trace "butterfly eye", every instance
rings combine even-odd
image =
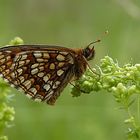
[[[89,60],[93,59],[93,58],[95,54],[94,47],[92,48],[87,47],[83,50],[83,54],[86,59]]]

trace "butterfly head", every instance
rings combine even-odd
[[[93,44],[98,43],[96,42],[100,42],[100,40],[96,40],[98,41],[91,42],[87,47],[83,49],[83,54],[84,56],[88,61],[94,58],[95,54],[95,50]],[[92,46],[92,47],[91,48],[91,46]]]

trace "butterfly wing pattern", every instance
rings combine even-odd
[[[5,47],[0,49],[0,76],[4,78],[6,81],[10,83],[10,85],[24,92],[28,97],[33,99],[37,101],[43,101],[51,105],[53,105],[59,96],[62,91],[66,86],[72,79],[77,79],[83,74],[86,69],[87,65],[82,49],[77,49],[77,50],[60,47],[56,46],[36,45],[21,45],[17,46],[11,46]]]

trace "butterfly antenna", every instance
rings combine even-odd
[[[100,37],[100,39],[98,39],[95,41],[94,41],[87,45],[88,48],[89,46],[94,44],[98,42],[101,42],[101,38],[102,38],[106,35],[108,34],[108,30],[104,32]],[[92,72],[93,73],[99,76],[100,78],[100,74],[99,74],[91,68],[89,64],[85,58],[86,64],[87,62],[88,67]],[[91,49],[94,49],[94,45],[93,48]]]
[[[108,30],[107,30],[99,37],[100,38],[96,40],[87,45],[87,47],[88,47],[99,42],[101,42],[101,39],[108,34]]]
[[[90,43],[90,44],[87,45],[87,47],[91,46],[92,45],[98,43],[96,42],[101,42],[101,40],[99,39],[95,41]]]

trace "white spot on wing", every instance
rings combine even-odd
[[[48,84],[46,84],[43,86],[46,91],[48,91],[50,89],[50,85]]]
[[[55,91],[52,91],[45,96],[45,100],[48,101],[54,92]]]
[[[55,70],[55,64],[53,63],[51,63],[49,68],[53,70],[54,68]]]
[[[61,81],[56,81],[53,85],[53,87],[51,88],[55,89],[59,86],[60,82]]]
[[[21,76],[19,77],[20,83],[23,83],[25,79],[24,80],[24,76]]]
[[[39,64],[37,63],[34,64],[30,67],[33,69],[39,66]]]
[[[41,57],[40,59],[35,59],[38,61],[36,62],[40,62],[39,63],[44,61]]]
[[[34,55],[37,59],[38,58],[42,57],[42,53],[39,51],[37,52],[35,52]]]
[[[45,73],[42,72],[38,73],[39,78],[40,77],[43,77],[45,75],[43,74]]]
[[[34,94],[38,93],[37,92],[36,88],[30,88],[30,90],[28,90]]]
[[[20,60],[25,60],[27,58],[27,54],[23,54]]]
[[[27,65],[30,61],[31,60],[29,60],[24,61],[26,62]]]
[[[38,73],[38,68],[34,68],[36,69],[31,70],[31,74],[33,75],[37,73]]]
[[[15,78],[16,76],[14,72],[12,72],[11,75],[12,78]]]
[[[44,66],[42,66],[38,68],[40,69],[38,70],[43,71],[44,70]]]
[[[49,59],[50,57],[48,53],[46,52],[44,52],[43,55],[43,57]]]
[[[65,63],[63,62],[59,62],[58,65],[58,67],[63,67]]]
[[[48,74],[44,76],[43,79],[46,83],[49,79],[50,77],[50,74]]]
[[[16,81],[14,81],[14,84],[17,85],[19,83]]]
[[[57,75],[60,76],[65,72],[61,69],[60,68],[57,72]]]
[[[6,53],[11,53],[12,51],[7,50]]]
[[[18,68],[20,69],[17,69],[18,74],[21,75],[23,71],[22,68]]]
[[[51,85],[52,86],[53,81],[48,81],[47,83]]]
[[[25,81],[23,84],[27,90],[28,89],[31,87],[31,81],[29,80]]]
[[[48,59],[37,58],[37,60],[36,58],[37,62],[41,63],[42,62],[48,62]]]
[[[59,54],[58,54],[56,58],[58,61],[64,61],[65,59],[65,57],[63,55]]]
[[[23,66],[25,63],[25,61],[19,61],[19,67]]]
[[[67,52],[60,52],[60,54],[67,55],[69,53]]]

